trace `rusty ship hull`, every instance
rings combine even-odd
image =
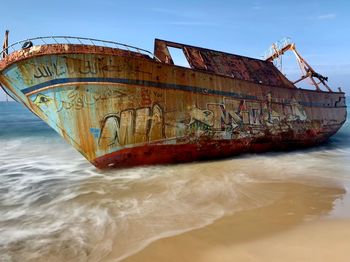
[[[6,55],[0,62],[0,82],[6,92],[22,103],[55,130],[90,162],[98,168],[152,164],[174,163],[226,157],[245,152],[256,152],[314,146],[324,142],[340,128],[346,119],[345,93],[341,92],[316,91],[297,88],[269,62],[156,39],[155,52],[157,59],[136,51],[124,50],[117,48],[80,44],[57,44],[35,45]],[[174,65],[167,47],[171,45],[183,50],[192,68],[186,68]]]

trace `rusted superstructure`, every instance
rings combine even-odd
[[[8,46],[4,49],[0,63],[0,82],[6,92],[27,107],[46,122],[97,167],[126,166],[145,164],[171,163],[225,157],[244,152],[258,152],[316,145],[326,140],[340,128],[346,119],[345,94],[341,92],[299,89],[290,81],[270,62],[182,44],[156,39],[154,54],[141,49],[117,43],[84,38],[52,37],[53,43],[47,43],[48,38],[38,38],[22,42],[23,49],[11,52]],[[191,68],[175,66],[168,47],[178,48],[182,50]],[[34,41],[46,39],[45,44],[36,45]],[[68,39],[68,43],[61,42]]]

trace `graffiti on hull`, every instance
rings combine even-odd
[[[291,128],[290,122],[295,121],[306,121],[306,113],[302,106],[293,99],[289,105],[280,105],[273,103],[270,94],[267,95],[265,101],[251,101],[232,99],[224,99],[222,103],[207,103],[203,108],[193,105],[186,111],[176,111],[166,112],[166,108],[157,103],[152,104],[152,98],[143,91],[142,93],[140,105],[150,105],[146,107],[140,107],[123,110],[119,112],[105,115],[101,122],[101,131],[98,140],[98,145],[104,148],[109,147],[122,146],[174,138],[187,137],[188,140],[194,140],[204,137],[208,137],[218,139],[231,139],[250,136],[264,135],[264,130],[269,129],[272,134],[278,132]]]
[[[97,115],[88,117],[89,128],[98,148],[103,150],[130,145],[173,139],[180,139],[184,141],[193,142],[201,138],[218,139],[235,139],[245,137],[253,137],[264,136],[267,131],[273,135],[293,128],[293,123],[300,121],[307,121],[307,115],[302,105],[294,97],[284,103],[277,103],[272,99],[272,95],[268,93],[263,100],[250,100],[227,98],[217,100],[204,96],[188,102],[178,99],[172,105],[166,93],[143,88],[126,89],[109,87],[104,87],[102,92],[95,87],[78,87],[60,92],[59,96],[55,93],[50,96],[43,93],[39,93],[31,98],[34,104],[40,107],[50,108],[54,111],[62,115],[61,119],[65,119],[70,115],[68,111],[73,110],[78,115],[90,115],[90,106],[101,112]]]
[[[151,107],[124,110],[119,113],[107,114],[102,121],[100,136],[98,142],[101,147],[111,146],[123,146],[129,144],[134,144],[152,141],[160,140],[165,138],[164,129],[164,119],[163,110],[157,103]]]
[[[44,95],[40,93],[39,94],[35,96],[33,100],[32,100],[34,104],[40,107],[40,106],[45,105],[47,106],[54,101],[51,97]]]
[[[122,90],[106,87],[101,91],[94,87],[84,88],[78,86],[66,91],[61,89],[61,92],[54,92],[52,96],[47,94],[41,93],[34,95],[31,99],[35,105],[40,105],[47,104],[54,101],[58,113],[63,110],[71,110],[69,109],[79,110],[96,105],[96,103],[101,102],[112,99],[117,99],[121,98],[126,97],[126,93]]]

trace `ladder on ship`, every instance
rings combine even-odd
[[[280,71],[282,68],[282,56],[285,52],[289,51],[293,52],[295,56],[300,69],[303,75],[297,80],[293,82],[294,85],[308,78],[311,80],[311,85],[315,86],[316,90],[321,91],[320,84],[321,84],[330,92],[332,92],[331,88],[327,84],[328,78],[316,72],[306,61],[299,53],[296,49],[295,43],[291,42],[290,38],[283,38],[282,40],[272,44],[272,45],[267,51],[264,56],[264,61],[275,62],[278,58],[278,63],[277,67],[280,67]],[[316,81],[317,78],[319,82]]]

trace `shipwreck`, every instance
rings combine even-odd
[[[324,142],[338,130],[346,120],[345,94],[341,90],[333,91],[327,84],[327,78],[316,72],[297,51],[294,44],[287,40],[273,45],[262,60],[158,39],[156,39],[153,53],[143,49],[119,43],[86,38],[60,36],[40,37],[29,39],[9,45],[7,31],[0,61],[0,83],[5,92],[15,100],[22,103],[57,132],[89,161],[98,168],[184,162],[226,157],[245,152],[260,152],[314,146]],[[289,81],[274,64],[286,51],[293,51],[303,72],[299,80]],[[182,52],[189,67],[176,65],[169,49],[174,48]],[[310,80],[315,90],[298,88],[295,84],[306,79]]]

